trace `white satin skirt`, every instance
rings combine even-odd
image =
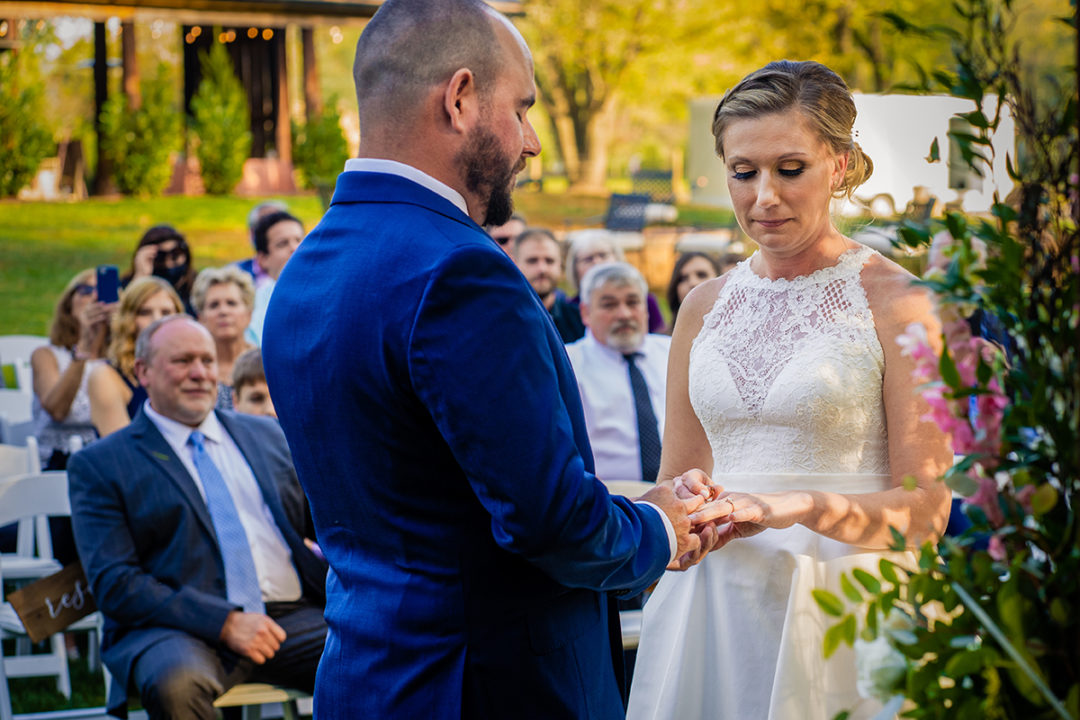
[[[882,556],[909,565],[912,554],[870,551],[833,541],[798,525],[784,530],[768,530],[749,538],[732,541],[686,572],[666,572],[646,604],[627,717],[631,720],[675,719],[802,720],[830,720],[843,710],[851,711],[851,718],[873,718],[882,708],[877,701],[861,698],[856,689],[854,651],[843,643],[828,661],[823,654],[824,633],[837,620],[821,611],[810,591],[824,587],[840,597],[839,575],[861,567],[876,576]],[[765,492],[799,489],[814,489],[842,493],[868,493],[888,489],[889,476],[860,474],[834,475],[764,475],[714,476],[713,481],[732,491]]]

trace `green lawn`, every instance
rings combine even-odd
[[[246,228],[247,211],[261,199],[230,197],[189,197],[173,196],[148,199],[98,199],[69,203],[0,201],[0,334],[46,334],[55,300],[70,278],[79,271],[101,264],[116,264],[124,273],[140,235],[153,224],[170,223],[184,233],[192,247],[197,268],[220,265],[252,255]],[[607,198],[523,191],[515,195],[517,206],[532,224],[562,230],[572,225],[599,224],[608,203]],[[282,198],[310,229],[320,218],[322,209],[314,193]],[[692,225],[730,223],[730,213],[698,208],[679,208]]]

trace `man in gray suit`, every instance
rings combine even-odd
[[[124,705],[127,691],[135,688],[152,718],[214,718],[213,700],[233,685],[250,680],[281,684],[311,692],[327,629],[322,618],[326,564],[307,547],[301,534],[306,511],[284,435],[274,420],[213,410],[218,387],[215,345],[208,331],[188,316],[174,315],[157,321],[142,332],[136,344],[136,375],[150,397],[130,426],[99,441],[73,457],[68,466],[73,525],[78,549],[96,601],[106,620],[102,657],[118,682],[109,707]]]

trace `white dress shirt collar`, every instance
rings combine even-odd
[[[591,329],[587,327],[585,335],[582,340],[583,343],[591,347],[595,347],[597,351],[602,353],[613,359],[621,361],[625,361],[625,355],[633,353],[644,353],[647,335],[642,335],[642,342],[638,348],[628,353],[615,349],[607,345],[596,338]]]
[[[211,411],[197,428],[192,427],[162,415],[152,407],[150,400],[144,402],[143,409],[152,423],[156,426],[170,445],[175,448],[186,446],[191,433],[197,429],[211,442],[222,443],[225,431],[217,417],[215,412]]]
[[[346,172],[358,171],[363,172],[375,172],[396,175],[412,181],[447,199],[460,209],[465,215],[469,215],[468,208],[463,196],[451,187],[418,169],[409,165],[394,160],[371,158],[353,158],[346,161],[345,168]]]

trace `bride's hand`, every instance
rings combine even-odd
[[[693,525],[720,520],[735,525],[758,525],[762,528],[784,529],[797,523],[813,508],[813,499],[808,493],[797,491],[754,494],[748,493],[722,492],[715,501],[706,504],[690,515],[690,520]]]
[[[675,495],[684,500],[699,496],[704,498],[707,503],[724,490],[720,485],[713,485],[708,475],[702,470],[695,468],[673,478]]]

